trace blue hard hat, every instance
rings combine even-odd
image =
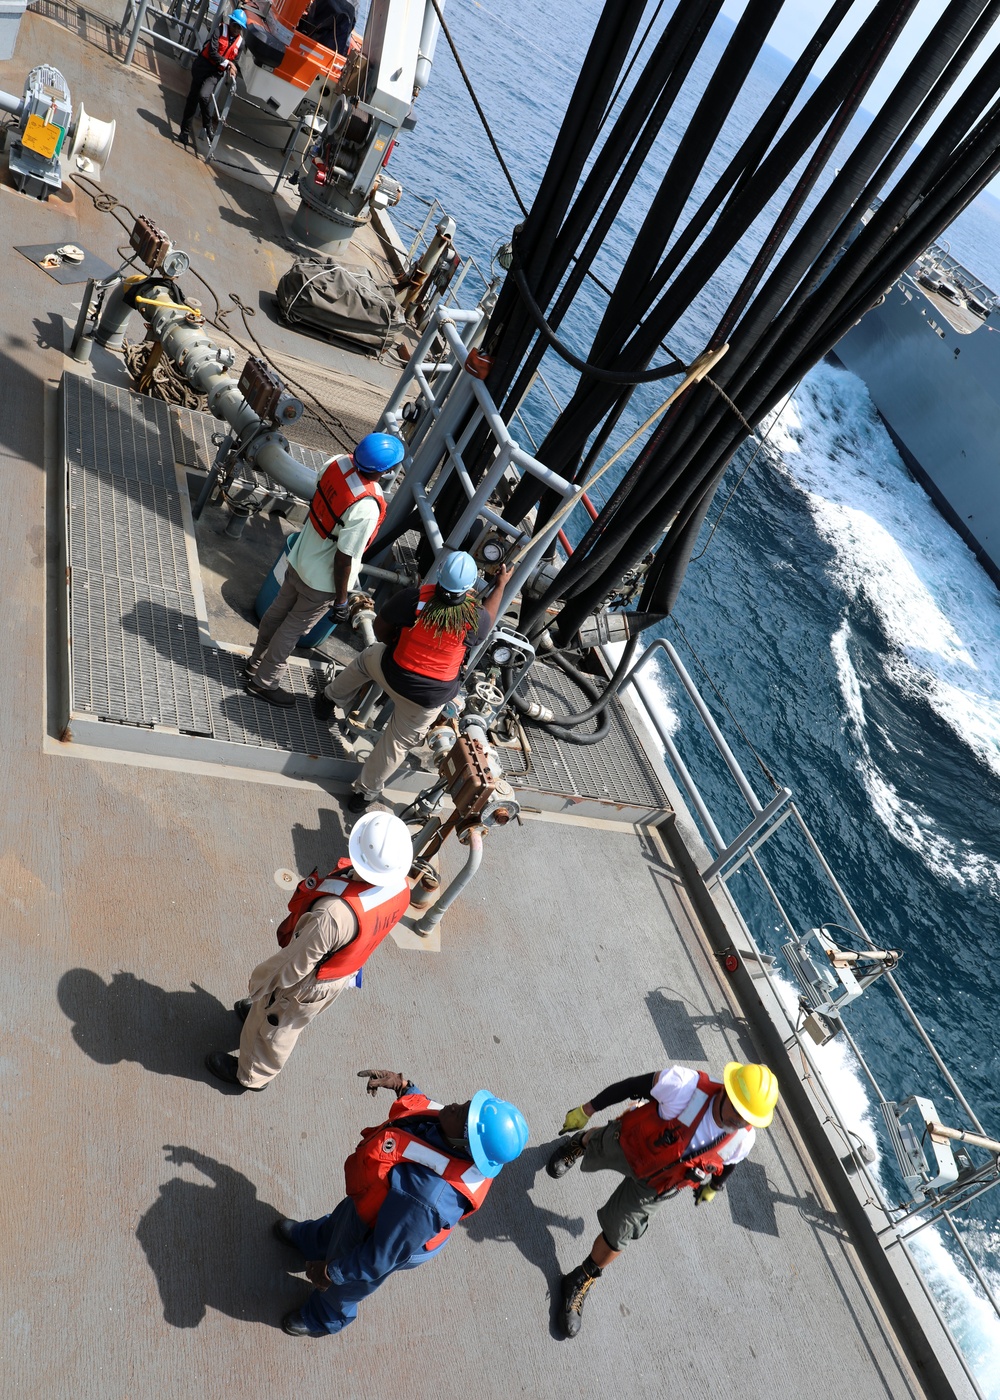
[[[403,459],[405,451],[402,441],[392,434],[382,433],[370,433],[361,439],[353,454],[355,465],[365,471],[379,473],[387,471],[398,465]]]
[[[229,24],[237,24],[246,29],[248,24],[246,13],[242,8],[237,8],[232,13],[229,19]]]
[[[457,594],[464,593],[474,585],[478,576],[478,567],[471,555],[463,551],[456,551],[449,554],[440,565],[437,580],[438,585],[447,592]]]
[[[514,1160],[520,1155],[528,1140],[529,1130],[524,1116],[516,1106],[494,1096],[485,1090],[478,1090],[471,1100],[466,1126],[467,1138],[474,1163],[483,1175],[491,1178],[497,1176],[505,1164]]]

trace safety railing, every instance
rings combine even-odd
[[[163,45],[179,53],[194,56],[198,51],[198,36],[218,6],[218,0],[170,0],[165,6],[152,0],[128,0],[119,26],[121,33],[129,36],[127,48],[123,62],[126,67],[132,64],[140,37],[147,37],[152,43]]]
[[[438,305],[379,421],[382,430],[400,433],[413,383],[418,386],[416,427],[409,439],[405,474],[391,500],[382,532],[389,539],[415,506],[427,539],[435,553],[435,565],[427,572],[426,581],[434,581],[438,559],[444,551],[462,548],[478,521],[484,532],[494,530],[512,540],[516,555],[507,596],[514,597],[533,572],[558,530],[558,520],[533,536],[502,517],[489,502],[507,474],[532,476],[563,498],[573,497],[578,488],[555,473],[520,446],[501,417],[483,380],[466,368],[470,347],[484,315],[481,309],[463,311]],[[436,507],[446,487],[458,482],[467,504],[447,533],[437,518]],[[492,458],[478,480],[473,480],[464,456],[482,429],[492,442]],[[433,347],[443,341],[444,353]]]
[[[789,820],[819,875],[819,889],[832,892],[842,912],[843,923],[869,951],[877,946],[849,899],[788,789],[780,786],[769,802],[760,801],[701,693],[668,640],[658,639],[641,657],[621,689],[632,689],[699,821],[714,859],[700,873],[708,888],[727,888],[730,911],[737,919],[747,946],[744,952],[770,989],[775,1007],[785,1007],[787,985],[778,978],[776,959],[755,936],[728,884],[737,871],[750,867],[787,934],[795,940],[801,935],[778,890],[759,859],[760,848]],[[1000,1320],[1000,1303],[981,1265],[975,1259],[953,1214],[957,1205],[964,1208],[1000,1182],[997,1162],[966,1170],[955,1185],[955,1200],[944,1191],[937,1200],[891,1202],[854,1127],[849,1124],[825,1080],[816,1042],[805,1026],[805,1005],[796,1023],[787,1018],[786,1050],[794,1047],[802,1057],[810,1081],[829,1123],[835,1125],[872,1202],[887,1220],[879,1236],[885,1248],[900,1247],[910,1256],[917,1279],[952,1345],[956,1357],[977,1395],[984,1393],[911,1249],[915,1237],[937,1224],[946,1229],[979,1292]],[[749,811],[751,820],[727,843],[694,776],[680,754],[644,668],[656,653],[665,657]],[[891,971],[884,971],[879,979],[927,1054],[936,1072],[977,1133],[986,1136],[977,1116]],[[839,1016],[836,1024],[879,1108],[892,1107],[854,1036]],[[919,1073],[910,1055],[908,1071],[916,1077]],[[607,662],[613,666],[614,659],[605,648]],[[833,923],[828,917],[816,923]]]

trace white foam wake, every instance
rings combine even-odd
[[[992,640],[1000,631],[1000,593],[908,473],[876,414],[863,382],[850,373],[823,364],[812,371],[774,423],[770,437],[788,477],[805,496],[821,537],[834,549],[837,584],[852,600],[863,599],[874,611],[890,644],[881,661],[888,676],[903,692],[924,699],[977,756],[1000,775],[1000,663]],[[845,618],[830,643],[861,778],[876,814],[893,836],[942,879],[1000,889],[1000,866],[972,846],[946,837],[918,804],[903,799],[874,763],[867,739],[863,685],[850,658],[850,626]]]
[[[1000,593],[907,471],[876,415],[862,381],[850,373],[822,364],[809,374],[775,424],[770,435],[792,480],[805,494],[820,534],[834,549],[838,584],[852,597],[865,599],[876,613],[893,649],[886,664],[899,687],[925,699],[971,750],[1000,776],[1000,663],[994,641],[1000,630]]]

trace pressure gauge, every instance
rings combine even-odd
[[[506,644],[499,644],[493,648],[491,656],[492,660],[495,665],[502,666],[508,665],[511,661],[513,657],[513,651],[512,647]]]
[[[485,542],[482,547],[482,558],[484,563],[491,565],[501,563],[504,556],[504,548],[500,541],[493,539]]]

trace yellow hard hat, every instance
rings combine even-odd
[[[725,1067],[723,1076],[726,1093],[736,1109],[745,1120],[756,1127],[766,1127],[771,1123],[774,1109],[779,1097],[779,1088],[777,1078],[767,1066],[760,1064],[745,1064],[730,1062]]]

